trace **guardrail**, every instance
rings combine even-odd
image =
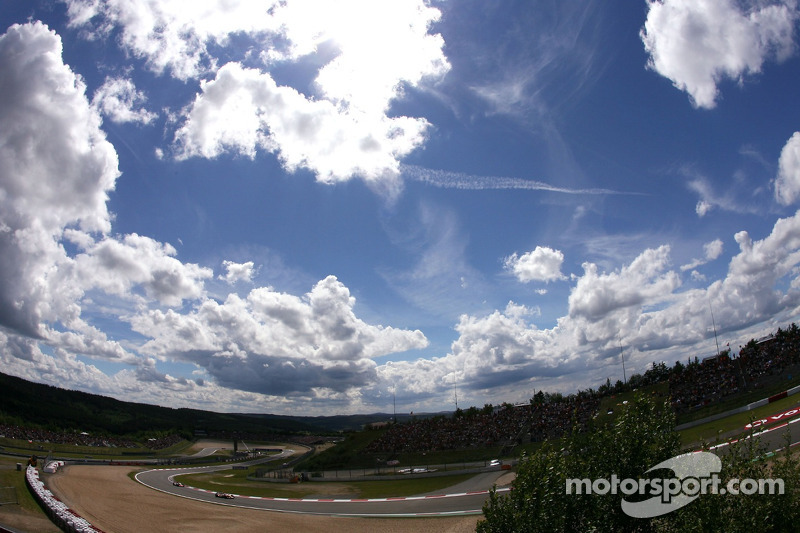
[[[86,520],[70,509],[47,489],[44,484],[39,478],[39,474],[36,468],[32,466],[28,466],[26,472],[26,483],[35,498],[40,504],[54,523],[64,531],[68,533],[103,533],[101,530],[95,527]]]

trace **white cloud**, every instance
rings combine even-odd
[[[142,107],[147,101],[145,94],[137,90],[132,80],[123,78],[116,78],[108,77],[102,86],[96,90],[92,101],[92,105],[113,121],[118,123],[133,122],[144,124],[148,124],[157,118],[157,114],[149,111]]]
[[[218,278],[232,285],[239,281],[252,282],[252,278],[256,271],[254,264],[251,260],[242,264],[227,260],[223,262],[223,266],[226,270],[226,274],[220,274]]]
[[[700,197],[695,209],[698,216],[702,218],[713,210],[718,209],[722,211],[738,213],[760,214],[763,210],[759,203],[754,202],[758,191],[756,187],[748,184],[735,175],[731,177],[731,181],[723,192],[716,191],[710,179],[688,165],[681,169],[681,173],[688,179],[686,186]]]
[[[521,282],[526,283],[532,281],[540,281],[547,282],[567,279],[561,272],[561,268],[564,258],[564,254],[560,251],[545,247],[537,246],[533,251],[524,253],[520,257],[515,253],[505,259],[504,264],[505,268],[513,273],[516,278]]]
[[[158,242],[148,237],[131,234],[118,239],[106,238],[94,244],[83,253],[75,256],[75,268],[82,285],[87,289],[100,289],[109,294],[125,297],[131,295],[133,287],[141,287],[147,300],[156,300],[166,306],[180,306],[184,300],[195,300],[203,295],[204,287],[203,280],[213,276],[212,270],[193,264],[183,263],[175,258],[176,251],[171,245]]]
[[[703,265],[718,258],[722,254],[723,248],[723,242],[719,239],[715,239],[715,240],[705,244],[703,247],[704,253],[704,259],[695,259],[691,262],[680,267],[681,271],[690,270]],[[692,273],[693,277],[696,273]]]
[[[703,217],[714,208],[712,204],[706,200],[702,200],[697,202],[696,208],[696,212],[699,217]]]
[[[316,284],[314,288],[302,298],[263,287],[252,290],[245,299],[231,293],[223,303],[205,299],[192,313],[182,314],[173,310],[152,310],[131,318],[133,329],[150,338],[140,350],[158,357],[175,358],[192,363],[206,370],[219,384],[237,389],[274,395],[307,393],[312,389],[342,391],[367,385],[375,380],[375,364],[371,358],[427,346],[428,341],[420,331],[399,330],[391,327],[368,325],[353,314],[355,301],[345,286],[332,275]]]
[[[744,75],[760,73],[764,62],[773,58],[782,61],[794,52],[794,27],[798,14],[795,0],[747,2],[747,10],[742,3],[731,0],[648,0],[648,16],[640,36],[649,55],[648,67],[672,81],[676,88],[688,93],[694,106],[713,109],[718,99],[718,84],[724,79],[741,80]]]
[[[181,80],[215,72],[215,79],[204,81],[195,102],[184,110],[189,115],[175,136],[177,157],[216,157],[228,151],[252,157],[260,150],[275,153],[290,172],[304,167],[315,173],[320,181],[331,183],[359,176],[389,196],[399,190],[398,161],[422,144],[430,124],[422,118],[387,115],[393,100],[402,97],[405,85],[416,86],[426,80],[440,79],[449,69],[440,35],[427,32],[441,14],[421,1],[378,3],[367,0],[349,0],[334,3],[316,0],[297,0],[263,5],[245,1],[205,0],[187,10],[183,1],[149,1],[134,3],[117,0],[95,2],[73,0],[68,4],[71,23],[97,38],[120,27],[122,46],[135,55],[144,58],[155,72],[168,72]],[[303,94],[310,88],[279,86],[269,72],[245,67],[234,60],[217,70],[210,45],[224,43],[232,35],[248,37],[255,48],[261,48],[268,69],[276,63],[284,66],[318,53],[320,64],[312,89],[315,94]]]
[[[705,244],[703,247],[705,258],[710,261],[718,258],[722,254],[723,250],[723,243],[721,239],[715,239],[715,240]]]
[[[424,119],[370,115],[349,107],[343,108],[328,100],[309,100],[293,88],[278,86],[269,74],[230,63],[219,70],[215,80],[203,84],[203,93],[198,96],[187,112],[187,122],[175,133],[179,157],[199,157],[214,158],[229,150],[253,158],[259,149],[275,152],[288,170],[293,172],[302,167],[312,170],[321,182],[332,183],[358,176],[372,183],[385,181],[391,184],[397,181],[399,160],[423,142],[428,124]]]
[[[674,272],[666,271],[669,260],[669,246],[662,246],[657,249],[646,250],[629,265],[613,273],[598,274],[596,265],[592,263],[583,263],[584,273],[569,296],[569,316],[582,316],[588,319],[599,319],[613,311],[633,306],[658,303],[664,296],[669,294],[680,285],[680,279]]]
[[[451,346],[452,364],[463,374],[460,381],[474,389],[482,389],[535,376],[552,375],[555,368],[566,364],[572,356],[560,351],[554,330],[540,330],[524,318],[533,312],[529,308],[509,302],[504,312],[496,311],[484,317],[462,316],[456,327],[459,337]]]
[[[778,202],[784,205],[789,205],[795,202],[800,196],[800,132],[795,132],[782,149],[779,161],[779,166],[778,175],[775,182],[775,197]]]
[[[67,0],[70,25],[82,29],[87,36],[96,39],[108,38],[116,28],[120,30],[119,40],[122,46],[133,56],[145,60],[150,69],[159,74],[167,72],[178,79],[184,80],[202,75],[214,66],[214,60],[207,49],[209,45],[225,43],[230,36],[239,32],[257,34],[276,31],[275,20],[270,14],[270,5],[242,0],[197,0],[189,9],[183,1],[149,0],[131,2],[124,0]]]
[[[82,81],[62,62],[60,38],[40,23],[13,26],[0,39],[0,95],[8,105],[0,107],[0,304],[0,358],[6,371],[39,381],[164,404],[190,400],[210,408],[269,398],[275,406],[285,402],[284,392],[308,402],[316,396],[359,402],[359,388],[375,381],[375,357],[425,347],[429,343],[421,332],[367,324],[356,316],[350,291],[332,276],[321,281],[302,298],[260,287],[252,290],[245,300],[232,293],[222,303],[207,298],[204,281],[214,276],[211,269],[180,261],[173,246],[138,234],[111,235],[112,217],[105,204],[119,174],[116,153],[102,132],[99,111],[89,104]],[[191,362],[214,380],[195,382],[157,371],[157,359]],[[226,280],[251,279],[254,264],[226,262]],[[114,319],[125,340],[118,342],[91,322],[96,319]],[[124,366],[115,375],[107,375],[78,357],[86,357]],[[150,340],[138,347],[124,327],[126,323]],[[246,398],[241,391],[260,391],[269,393]]]
[[[0,89],[4,104],[0,110],[0,119],[3,125],[0,135],[1,178],[6,193],[0,200],[5,202],[2,211],[3,221],[12,229],[35,224],[43,231],[54,234],[67,225],[78,225],[88,231],[109,231],[110,219],[106,206],[108,191],[112,190],[119,173],[116,153],[100,128],[101,120],[86,102],[84,84],[61,60],[62,44],[60,38],[40,22],[31,24],[12,26],[0,39],[0,59],[3,69],[3,82]],[[32,106],[39,109],[37,114],[29,113]]]
[[[107,196],[119,174],[117,155],[100,128],[101,120],[88,104],[83,83],[61,60],[62,45],[59,37],[39,22],[12,26],[0,39],[0,69],[3,73],[0,96],[4,104],[0,109],[0,227],[0,270],[3,274],[0,286],[0,324],[33,335],[41,334],[39,323],[44,318],[50,319],[74,313],[68,309],[76,295],[76,289],[68,284],[62,286],[58,267],[67,263],[66,254],[58,242],[65,227],[79,227],[88,232],[106,232],[110,230],[110,216],[106,207]]]
[[[337,49],[338,55],[321,68],[315,82],[322,95],[328,100],[354,107],[368,115],[385,112],[390,101],[397,96],[402,83],[416,85],[426,76],[439,77],[450,68],[442,52],[444,41],[441,35],[428,33],[429,27],[440,18],[440,12],[422,1],[390,2],[376,3],[369,0],[348,0],[332,4],[324,0],[317,1],[287,2],[275,10],[275,16],[281,22],[284,34],[294,47],[292,56],[310,52],[327,40]]]
[[[510,302],[506,309],[481,316],[463,315],[456,326],[459,335],[447,356],[431,360],[387,364],[377,370],[386,383],[398,383],[403,395],[424,400],[429,395],[442,399],[456,378],[462,394],[478,404],[506,394],[510,397],[529,395],[533,387],[572,392],[578,388],[597,387],[609,373],[617,374],[620,349],[624,346],[629,371],[643,372],[649,363],[662,360],[671,363],[702,350],[714,334],[711,317],[712,307],[720,334],[743,343],[751,337],[743,338],[739,332],[771,320],[785,320],[792,317],[800,302],[800,211],[792,217],[779,220],[770,235],[760,241],[752,241],[746,231],[736,234],[741,251],[731,260],[727,277],[704,288],[679,292],[679,275],[669,269],[669,246],[648,250],[614,272],[599,274],[594,264],[584,264],[585,274],[578,278],[569,299],[570,311],[552,329],[540,329],[525,317],[533,314],[531,309]],[[710,260],[721,256],[722,242],[716,239],[704,246],[705,257]],[[777,289],[788,278],[790,288],[784,292]]]

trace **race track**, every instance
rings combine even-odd
[[[398,518],[403,517],[479,515],[488,496],[488,491],[506,471],[498,470],[476,475],[472,482],[476,490],[455,493],[391,498],[361,499],[311,498],[273,498],[236,495],[235,499],[224,499],[216,497],[214,492],[189,486],[175,487],[172,479],[183,474],[220,471],[230,469],[230,465],[204,467],[165,469],[155,469],[137,473],[135,478],[139,483],[156,490],[189,499],[223,505],[252,509],[303,514],[337,516]],[[287,456],[282,454],[270,458],[273,462]],[[509,487],[500,487],[497,492],[507,492]],[[255,462],[237,463],[243,467]]]
[[[389,532],[434,531],[473,531],[488,495],[487,491],[505,472],[488,472],[474,477],[471,486],[460,485],[449,490],[452,494],[423,495],[404,498],[353,499],[319,498],[273,498],[238,496],[232,500],[217,499],[212,492],[195,488],[172,486],[172,478],[185,473],[231,469],[231,464],[208,467],[150,470],[136,474],[137,483],[126,482],[123,467],[96,466],[92,467],[74,466],[50,478],[57,492],[83,514],[95,520],[109,532],[138,532],[144,528],[150,531],[207,531],[213,524],[234,526],[237,531],[263,531],[264,524],[282,524],[283,528],[328,533],[335,531],[363,532],[372,531],[380,524],[380,530]],[[793,447],[800,442],[800,410],[790,415],[788,411],[773,414],[775,418],[764,424],[759,437],[766,450],[775,451],[785,447],[787,431]],[[727,453],[729,445],[722,443],[711,450],[719,454]],[[284,460],[290,453],[259,460]],[[508,491],[508,478],[503,478],[501,491]],[[399,519],[409,517],[422,517],[416,520]]]

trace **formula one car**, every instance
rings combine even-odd
[[[173,486],[179,487],[183,487],[186,486],[182,483],[177,481],[173,481]]]
[[[216,497],[221,498],[230,499],[234,499],[234,495],[229,493],[220,492],[216,492],[215,495]]]

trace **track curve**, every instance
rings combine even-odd
[[[134,477],[139,483],[155,490],[193,500],[234,507],[289,513],[335,516],[395,518],[400,517],[445,516],[460,516],[481,514],[483,505],[489,496],[489,489],[505,471],[488,472],[483,482],[487,489],[447,494],[425,495],[420,496],[365,499],[305,498],[273,498],[235,495],[233,500],[217,498],[213,491],[188,486],[180,487],[173,486],[173,478],[183,474],[220,471],[231,469],[231,464],[206,467],[155,469],[137,473]],[[243,466],[278,460],[291,454],[285,451],[279,456],[236,464]],[[497,492],[506,492],[511,489],[500,487]]]

